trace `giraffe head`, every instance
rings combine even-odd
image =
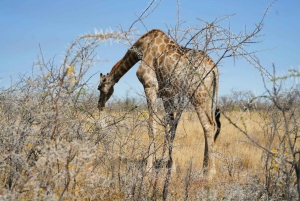
[[[99,92],[100,90],[100,95],[98,103],[98,109],[102,111],[105,106],[105,104],[111,96],[113,94],[114,90],[114,84],[112,76],[106,75],[102,75],[104,74],[100,73],[100,83],[98,87]]]

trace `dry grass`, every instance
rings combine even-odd
[[[30,134],[19,147],[17,154],[5,151],[1,154],[2,170],[0,176],[2,182],[0,193],[1,198],[24,200],[28,199],[67,200],[83,199],[115,200],[134,199],[160,199],[163,187],[166,169],[160,169],[153,172],[146,171],[145,162],[148,155],[148,126],[147,121],[148,117],[146,113],[138,110],[128,113],[107,112],[92,114],[78,111],[73,114],[68,110],[64,117],[68,119],[61,122],[58,136],[55,141],[50,139],[51,127],[47,127],[43,122],[39,124],[33,123],[22,132]],[[169,197],[176,200],[182,200],[187,194],[190,199],[232,200],[247,199],[254,192],[263,192],[263,183],[265,174],[263,160],[263,151],[252,142],[223,117],[221,118],[222,128],[220,135],[215,145],[217,174],[213,180],[207,180],[202,173],[202,165],[204,149],[204,138],[202,128],[195,112],[184,112],[180,121],[175,140],[173,157],[177,170],[173,172],[169,190]],[[245,129],[253,139],[262,144],[266,144],[266,139],[260,123],[264,121],[262,115],[257,112],[246,113],[236,112],[226,114],[238,125]],[[163,128],[158,125],[157,148],[157,155],[161,155],[161,148],[163,144]],[[7,141],[20,140],[20,135],[16,133],[11,136],[3,136]],[[36,154],[36,159],[29,160],[29,155],[33,150]],[[2,122],[2,128],[6,128],[4,124],[9,119],[3,117]],[[16,122],[19,127],[25,124],[21,120]],[[10,179],[13,182],[11,189],[7,188]],[[44,132],[44,137],[39,139],[40,134]],[[11,159],[4,158],[11,153]],[[246,187],[251,185],[251,190]],[[154,191],[158,192],[154,196]]]
[[[238,182],[244,179],[246,179],[240,175],[246,175],[250,172],[255,172],[256,175],[263,179],[263,175],[262,164],[261,165],[263,151],[254,145],[244,134],[239,131],[223,117],[221,118],[222,126],[222,130],[220,135],[215,144],[216,152],[216,165],[218,170],[214,181],[209,181],[213,183],[218,182],[221,177],[222,179],[222,183],[229,183]],[[195,112],[185,112],[182,116],[177,130],[173,152],[173,158],[175,162],[176,171],[173,182],[180,184],[182,179],[188,168],[192,168],[197,172],[201,172],[203,159],[204,147],[204,137],[201,125]],[[257,122],[259,122],[260,115],[255,112],[251,113],[231,112],[229,115],[231,119],[236,120],[236,123],[241,126],[247,125],[247,130],[256,141],[264,143],[264,136]],[[129,134],[135,141],[139,142],[139,148],[128,154],[124,153],[123,158],[129,158],[133,156],[138,156],[141,150],[146,150],[149,142],[147,132],[147,126],[143,125],[145,129],[138,129],[136,133]],[[158,126],[157,140],[158,156],[161,154],[161,148],[163,145],[163,138],[164,132],[163,128]],[[200,180],[194,184],[199,185],[199,181],[202,187],[206,183]],[[130,145],[123,148],[125,150],[129,150]],[[190,167],[191,161],[192,163],[192,167]]]
[[[204,148],[204,134],[201,125],[195,112],[185,112],[181,117],[176,134],[174,148],[174,159],[178,168],[187,168],[191,159],[193,161],[193,166],[198,167],[202,167]],[[222,126],[221,134],[215,144],[216,152],[216,156],[221,159],[217,160],[219,166],[223,164],[222,158],[228,158],[232,157],[239,158],[241,165],[245,170],[252,169],[257,169],[260,164],[262,155],[262,151],[253,144],[244,134],[239,131],[223,117],[221,118]],[[251,135],[254,138],[259,142],[263,142],[264,138],[263,133],[257,124],[253,119],[258,120],[259,116],[257,113],[243,114],[239,112],[232,112],[229,117],[237,120],[237,124],[240,125],[246,124],[248,128],[247,130]],[[135,137],[143,142],[143,146],[147,146],[148,137],[147,134],[147,128],[142,133],[140,132]],[[159,127],[157,141],[162,147],[164,133],[162,128]]]

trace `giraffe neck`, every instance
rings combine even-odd
[[[153,49],[152,51],[157,55],[161,55],[164,50],[165,52],[165,50],[169,44],[174,46],[175,43],[163,32],[160,30],[153,30],[145,34],[134,44],[132,48],[127,51],[125,55],[120,61],[116,63],[108,75],[113,77],[114,83],[117,83],[122,77],[130,69],[142,58],[145,60],[151,59],[151,56],[144,58],[144,51],[148,49],[150,43],[153,43]]]
[[[109,76],[112,76],[115,83],[116,83],[120,80],[122,76],[126,74],[129,69],[130,69],[140,60],[136,54],[133,50],[129,49],[126,53],[124,57],[119,61],[115,64],[111,71],[110,70]]]

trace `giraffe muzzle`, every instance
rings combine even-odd
[[[101,105],[101,103],[99,101],[97,107],[99,110],[100,111],[102,111],[105,107],[105,105]]]

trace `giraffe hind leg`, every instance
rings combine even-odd
[[[195,107],[198,117],[203,128],[204,134],[205,143],[204,152],[203,166],[204,172],[207,175],[211,176],[215,174],[215,163],[213,155],[214,151],[214,122],[212,122],[212,118],[207,115],[212,113],[210,111],[206,111],[207,109],[201,105],[196,105]]]

